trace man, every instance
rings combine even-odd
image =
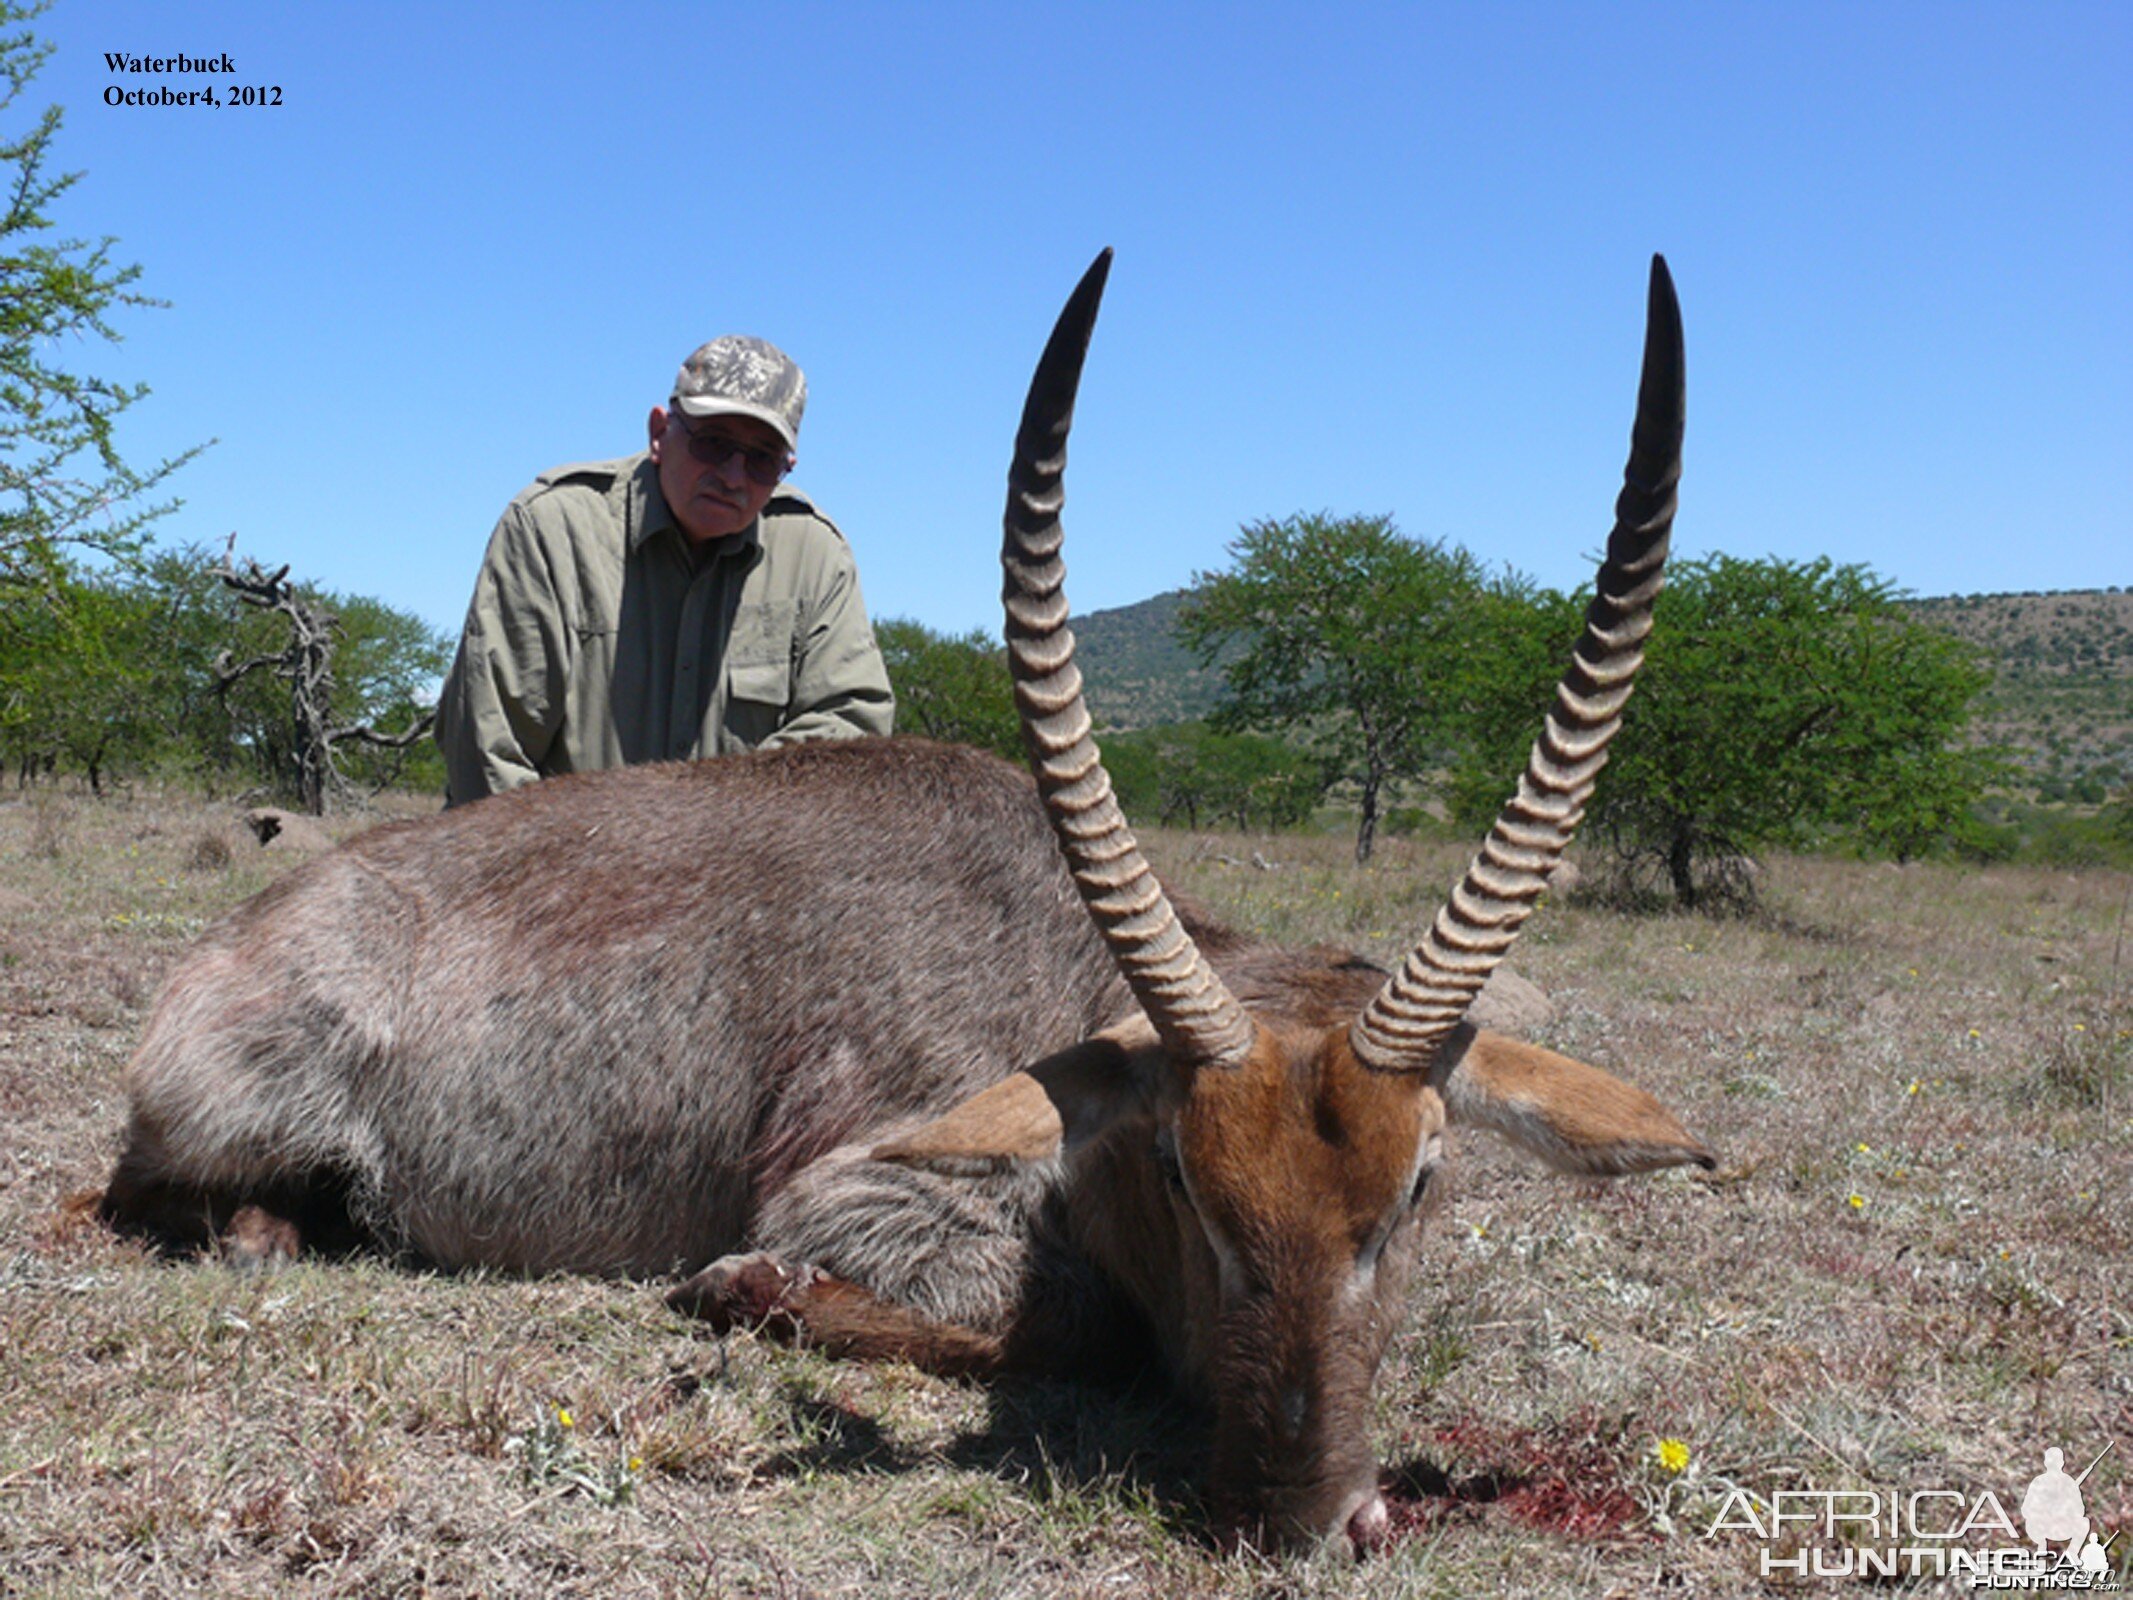
[[[645,454],[548,471],[508,505],[489,543],[459,647],[440,699],[436,734],[447,764],[448,804],[459,804],[559,773],[673,758],[704,757],[807,739],[889,733],[894,700],[864,607],[854,562],[840,531],[783,480],[792,467],[807,390],[800,368],[768,342],[728,336],[699,347],[680,368],[669,406],[651,408]]]

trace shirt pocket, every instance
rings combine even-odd
[[[582,573],[574,590],[564,598],[564,620],[572,632],[580,638],[611,636],[618,631],[619,593],[611,587],[589,582]]]
[[[729,649],[728,694],[731,699],[782,712],[789,701],[792,675],[793,631],[797,608],[791,600],[744,604],[736,611]]]
[[[789,658],[782,656],[776,659],[733,663],[729,676],[729,693],[733,699],[782,710],[789,699],[791,670]]]

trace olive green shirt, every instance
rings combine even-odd
[[[711,756],[811,738],[889,733],[894,699],[863,605],[855,564],[843,536],[801,493],[781,486],[749,529],[696,550],[674,522],[647,453],[620,460],[563,467],[544,474],[508,505],[492,537],[438,709],[437,738],[447,762],[448,804],[459,804],[551,775],[655,760]]]

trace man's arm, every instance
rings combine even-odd
[[[887,735],[893,730],[894,696],[864,606],[856,565],[840,537],[823,588],[817,595],[795,663],[787,720],[764,744],[769,747],[815,738]]]
[[[447,805],[457,805],[536,781],[563,716],[573,641],[555,590],[553,574],[519,504],[507,508],[490,541],[456,655],[439,697],[436,736],[447,766]]]

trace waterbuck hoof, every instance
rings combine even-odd
[[[775,1333],[792,1334],[800,1325],[794,1303],[821,1275],[806,1264],[790,1265],[767,1252],[730,1255],[715,1261],[669,1292],[666,1300],[676,1311],[706,1320],[719,1335],[741,1327],[760,1327]]]
[[[1382,1495],[1374,1492],[1347,1518],[1346,1531],[1353,1552],[1359,1559],[1372,1555],[1384,1546],[1390,1534],[1390,1514]]]
[[[61,1199],[54,1224],[55,1235],[61,1239],[70,1239],[105,1220],[106,1191],[98,1189],[70,1193]]]
[[[300,1252],[301,1236],[296,1224],[257,1205],[245,1205],[235,1212],[221,1238],[221,1247],[225,1262],[238,1271],[249,1272],[284,1266],[294,1261]]]

